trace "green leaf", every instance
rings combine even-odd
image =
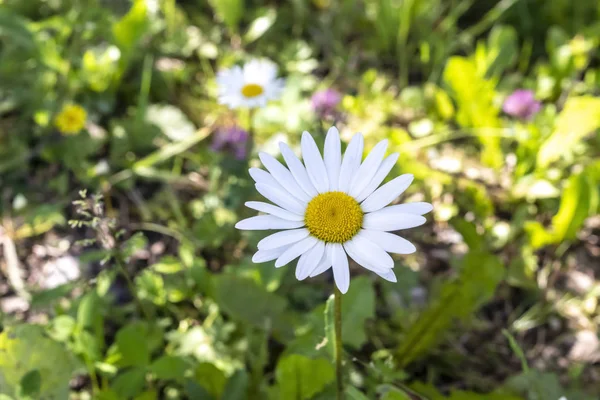
[[[101,300],[95,292],[88,292],[82,299],[79,304],[77,315],[77,323],[81,329],[93,328],[96,326],[99,319],[101,320]]]
[[[345,393],[348,398],[348,400],[370,400],[364,394],[354,387],[350,386],[346,388]]]
[[[111,387],[118,396],[119,399],[128,399],[141,393],[145,386],[145,380],[146,372],[145,368],[137,367],[128,370],[118,375],[111,384]]]
[[[550,136],[542,145],[537,155],[537,166],[542,169],[547,167],[551,163],[566,155],[570,155],[574,149],[584,137],[600,127],[600,98],[588,96],[568,97],[563,109],[556,119],[553,133]]]
[[[214,364],[208,363],[200,363],[196,369],[195,376],[196,383],[205,389],[209,394],[215,398],[220,398],[224,390],[226,382],[226,378],[224,372],[217,368]]]
[[[470,251],[463,259],[461,272],[457,279],[445,283],[441,288],[440,293],[422,313],[414,324],[410,326],[402,339],[396,355],[400,367],[404,367],[427,352],[444,337],[444,332],[451,327],[452,323],[455,319],[466,320],[474,314],[478,308],[492,297],[497,286],[504,276],[504,268],[499,258],[489,253],[478,251]]]
[[[135,282],[138,292],[139,299],[148,300],[159,306],[166,304],[167,298],[167,294],[163,277],[160,275],[146,268],[141,274],[136,277]]]
[[[209,4],[211,5],[214,10],[215,14],[226,24],[230,31],[235,33],[238,29],[238,25],[241,19],[244,14],[245,4],[244,0],[209,0]]]
[[[249,378],[248,373],[244,370],[237,370],[228,380],[226,384],[223,392],[222,399],[233,400],[246,400],[249,382]]]
[[[334,381],[334,369],[331,362],[325,359],[312,359],[299,355],[294,354],[282,358],[278,363],[275,374],[280,393],[280,398],[285,399],[299,399],[297,400],[309,399],[321,391],[330,383]]]
[[[129,53],[148,29],[149,25],[148,12],[147,6],[145,0],[135,0],[130,10],[118,21],[113,25],[112,30],[116,43],[123,53]]]
[[[456,119],[460,126],[467,128],[473,128],[474,133],[478,135],[480,141],[484,147],[482,155],[482,161],[491,166],[498,167],[503,164],[503,156],[500,146],[499,138],[495,135],[501,124],[499,117],[499,109],[494,100],[495,96],[495,81],[483,78],[484,71],[479,71],[472,60],[462,57],[455,56],[448,59],[443,76],[444,82],[449,88],[458,105]]]
[[[342,328],[343,342],[351,347],[358,348],[362,346],[367,340],[365,329],[365,324],[366,320],[375,317],[375,294],[372,281],[366,275],[353,280],[347,293],[342,296]]]
[[[570,177],[567,182],[565,188],[563,189],[559,208],[557,213],[552,219],[552,227],[547,231],[538,221],[530,221],[525,225],[525,229],[530,237],[532,246],[536,249],[549,244],[559,243],[565,240],[571,240],[575,239],[578,231],[588,216],[595,212],[596,206],[596,200],[598,196],[598,190],[593,177],[593,172],[591,168]]]
[[[411,398],[409,395],[402,391],[390,391],[381,397],[381,400],[411,400]]]
[[[23,376],[19,384],[17,391],[17,396],[22,400],[30,399],[32,400],[38,398],[41,388],[41,376],[40,371],[36,369],[29,372]]]
[[[120,363],[121,366],[147,366],[150,361],[150,354],[147,341],[146,339],[148,332],[147,326],[142,323],[132,323],[119,330],[116,336],[116,346],[121,356]]]
[[[190,365],[183,358],[174,356],[164,355],[151,364],[149,371],[155,374],[158,379],[163,380],[172,380],[181,381],[184,379],[186,371],[189,369]]]
[[[157,262],[150,267],[155,271],[162,274],[174,274],[183,270],[184,267],[182,263],[178,258],[171,256],[166,256],[162,258]]]
[[[47,337],[42,327],[33,325],[22,325],[14,327],[7,327],[0,335],[0,377],[0,392],[12,396],[23,383],[35,383],[37,379],[31,371],[38,371],[41,381],[39,392],[40,396],[35,398],[51,398],[64,399],[68,398],[69,388],[69,383],[72,374],[78,366],[77,362],[67,350],[59,343]],[[23,376],[32,373],[25,381]]]
[[[511,26],[496,25],[489,33],[487,48],[487,67],[486,76],[499,77],[505,71],[515,65],[519,51],[518,39],[516,30]]]
[[[50,334],[55,340],[62,342],[67,341],[71,336],[76,326],[74,318],[68,315],[61,315],[54,318],[51,323]]]
[[[234,318],[262,329],[282,328],[282,320],[287,304],[285,299],[273,293],[271,293],[250,279],[242,278],[235,276],[222,275],[214,277],[214,296],[220,307]]]
[[[0,9],[0,38],[4,36],[11,39],[5,43],[10,44],[14,44],[30,51],[37,50],[34,34],[31,31],[28,26],[28,21],[16,13],[8,10],[4,10]]]

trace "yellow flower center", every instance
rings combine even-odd
[[[242,87],[241,91],[244,96],[248,98],[252,98],[261,95],[264,91],[263,87],[257,84],[246,84],[246,85]]]
[[[363,213],[357,201],[352,197],[342,192],[336,191],[319,194],[308,203],[305,214],[305,223],[311,235],[325,242],[338,243],[343,243],[349,240],[358,233],[362,225],[363,217]]]

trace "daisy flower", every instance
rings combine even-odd
[[[232,109],[243,107],[253,108],[258,107],[264,107],[268,101],[279,99],[284,86],[284,80],[277,77],[277,66],[271,62],[264,60],[251,60],[242,67],[236,66],[218,73],[216,77],[219,91],[218,99],[220,104],[226,105]]]
[[[304,165],[286,144],[280,142],[280,149],[288,168],[266,153],[258,154],[267,171],[255,167],[249,170],[258,192],[274,204],[252,201],[246,203],[247,207],[267,214],[248,218],[237,223],[236,228],[243,230],[282,230],[261,240],[252,259],[255,264],[275,260],[275,267],[279,268],[300,257],[296,269],[296,279],[301,280],[319,275],[332,267],[335,282],[342,294],[348,290],[350,281],[348,256],[358,264],[391,282],[396,282],[393,258],[387,253],[408,254],[416,251],[415,246],[407,240],[390,232],[422,225],[427,221],[422,215],[432,210],[431,204],[422,202],[409,203],[389,206],[412,183],[413,175],[404,174],[379,187],[398,159],[397,152],[385,157],[388,141],[384,140],[378,143],[361,164],[364,141],[361,134],[355,134],[342,157],[340,138],[337,129],[333,126],[326,135],[323,158],[311,134],[304,132],[301,139],[301,147]]]
[[[76,104],[66,104],[55,118],[55,126],[62,134],[73,135],[79,133],[85,126],[87,118],[87,114],[84,108]]]

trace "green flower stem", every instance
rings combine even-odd
[[[255,137],[254,126],[254,120],[256,108],[250,108],[248,111],[248,130],[247,153],[247,159],[250,159],[254,146]]]
[[[342,371],[342,303],[342,295],[339,289],[334,284],[334,314],[335,336],[335,351],[334,351],[336,362],[337,400],[343,400],[344,398],[343,369]]]

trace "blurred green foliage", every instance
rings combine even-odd
[[[316,90],[333,86],[343,93],[337,123],[345,142],[353,132],[364,132],[367,148],[385,137],[400,157],[395,173],[413,172],[416,182],[404,197],[434,203],[433,221],[410,237],[419,250],[415,255],[395,258],[398,284],[387,283],[355,268],[349,292],[342,298],[347,399],[472,399],[591,400],[600,397],[596,349],[590,357],[575,357],[564,349],[566,341],[586,332],[597,338],[600,318],[599,226],[600,166],[600,7],[596,0],[374,0],[359,2],[351,0],[184,0],[0,0],[0,238],[3,244],[0,302],[16,293],[27,301],[26,313],[0,312],[0,399],[150,399],[332,399],[335,393],[332,355],[331,280],[326,276],[298,283],[290,268],[275,269],[271,263],[254,264],[249,260],[261,235],[235,231],[234,222],[251,214],[242,204],[256,197],[246,170],[256,159],[241,160],[210,148],[211,135],[234,122],[248,129],[251,117],[256,133],[255,148],[276,154],[280,139],[297,147],[302,130],[310,130],[319,142],[332,121],[320,121],[310,107],[310,95]],[[216,103],[215,72],[255,56],[275,60],[287,85],[281,100],[251,114],[230,112]],[[80,261],[81,277],[49,288],[38,281],[35,252],[59,236]],[[86,127],[79,135],[60,135],[53,120],[66,103],[82,104],[88,115]],[[518,88],[530,89],[542,106],[530,120],[505,114],[504,100]],[[83,189],[104,194],[104,207],[80,225],[71,204]],[[566,284],[583,273],[591,283],[577,290]],[[26,281],[9,271],[19,259]]]

